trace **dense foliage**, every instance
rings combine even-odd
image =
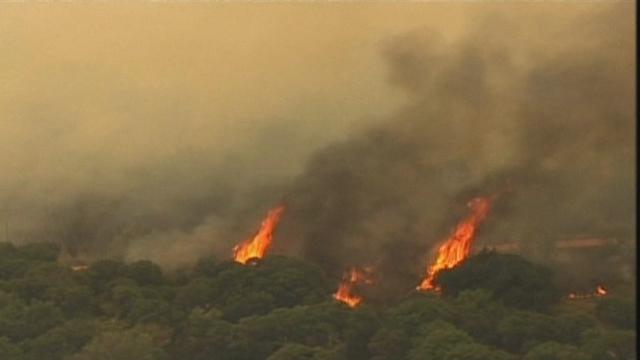
[[[456,268],[442,273],[438,280],[442,288],[442,295],[414,293],[390,305],[364,305],[354,310],[334,301],[331,296],[337,284],[315,265],[296,259],[274,256],[254,265],[244,266],[229,261],[221,262],[205,259],[189,270],[165,273],[154,263],[142,261],[127,264],[115,261],[99,261],[82,271],[75,271],[58,263],[58,248],[49,244],[33,244],[19,247],[0,243],[0,359],[31,360],[159,360],[163,359],[222,360],[421,360],[426,359],[459,360],[586,360],[635,359],[635,304],[633,299],[614,296],[570,302],[561,299],[558,290],[553,287],[549,270],[529,262],[518,256],[483,253],[468,260]]]
[[[438,276],[437,281],[447,295],[456,296],[462,291],[472,289],[485,289],[491,291],[494,296],[506,305],[524,309],[534,309],[543,310],[558,300],[560,296],[552,281],[552,274],[549,269],[529,262],[519,256],[509,254],[497,256],[494,252],[484,251],[451,269],[442,271]]]

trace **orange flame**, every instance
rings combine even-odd
[[[444,242],[438,249],[438,255],[435,263],[427,269],[427,273],[421,284],[416,289],[426,291],[431,290],[436,291],[440,290],[434,284],[435,275],[441,270],[450,268],[455,266],[469,256],[478,226],[485,220],[490,210],[493,198],[475,198],[469,202],[467,206],[471,209],[471,213],[465,219],[458,223],[454,231]]]
[[[358,306],[362,302],[363,298],[361,296],[354,294],[354,289],[356,285],[361,283],[370,284],[373,282],[369,277],[369,273],[371,269],[366,268],[363,270],[353,267],[343,275],[343,279],[340,284],[337,291],[332,295],[335,299],[348,305],[349,307],[354,308]]]
[[[233,249],[233,257],[235,261],[242,264],[246,264],[250,259],[260,259],[264,257],[266,253],[272,245],[273,235],[277,225],[285,209],[284,205],[281,205],[269,211],[266,218],[262,221],[260,229],[255,236],[237,245]]]
[[[603,296],[607,295],[608,291],[602,285],[598,285],[596,289],[596,295],[599,296]]]

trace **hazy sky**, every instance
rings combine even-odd
[[[193,147],[206,149],[213,158],[237,153],[259,155],[274,152],[285,157],[275,169],[263,169],[260,160],[255,164],[257,172],[294,171],[309,150],[327,141],[342,137],[350,130],[395,107],[403,98],[386,84],[384,64],[379,54],[380,43],[394,35],[425,23],[425,18],[442,23],[442,13],[457,14],[451,6],[418,7],[333,4],[130,4],[106,3],[102,4],[2,4],[0,14],[0,83],[0,158],[5,172],[4,186],[23,185],[43,186],[40,181],[58,180],[66,186],[77,181],[95,183],[96,179],[83,177],[80,173],[90,172],[100,177],[116,175],[103,172],[158,160],[183,149]],[[286,135],[278,141],[264,143],[257,153],[253,144],[266,133],[278,136],[281,131]],[[279,144],[289,150],[277,152]]]
[[[205,152],[209,163],[228,162],[233,170],[259,177],[282,177],[298,172],[306,156],[318,146],[345,137],[351,131],[384,115],[405,101],[402,93],[388,86],[385,63],[380,54],[381,47],[394,36],[423,25],[443,27],[453,36],[465,18],[463,5],[434,4],[429,6],[380,4],[218,4],[208,3],[166,4],[112,4],[30,4],[26,3],[0,4],[0,161],[3,176],[0,182],[0,200],[14,213],[27,204],[19,198],[36,197],[31,206],[86,189],[119,192],[131,184],[128,172],[158,162],[166,162],[183,152]],[[242,181],[240,174],[233,181]]]
[[[44,183],[58,186],[97,185],[96,181],[120,181],[111,169],[120,169],[160,160],[185,149],[205,149],[212,158],[241,154],[257,163],[245,165],[270,175],[295,172],[312,148],[345,136],[348,132],[389,113],[406,99],[386,82],[387,68],[380,54],[381,47],[396,35],[424,27],[434,28],[445,37],[453,38],[484,13],[506,11],[525,24],[535,13],[554,8],[555,18],[576,16],[598,4],[485,4],[467,3],[377,4],[332,3],[322,4],[285,3],[241,4],[208,3],[124,4],[109,2],[100,4],[30,4],[26,3],[0,4],[0,159],[5,177],[0,183],[0,199],[15,186],[47,187]],[[278,166],[272,166],[271,157],[277,157]],[[278,141],[264,139],[279,135]]]

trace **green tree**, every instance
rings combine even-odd
[[[135,298],[132,302],[128,310],[126,317],[127,320],[133,323],[166,323],[170,321],[171,309],[168,303],[160,299]]]
[[[201,277],[197,277],[188,282],[186,285],[181,287],[177,290],[174,302],[180,309],[190,309],[196,307],[208,307],[213,303],[215,292],[212,282],[212,280]]]
[[[43,359],[54,360],[61,360],[77,352],[90,341],[97,331],[97,328],[94,322],[90,320],[72,320],[51,329],[45,333],[35,338],[27,339],[23,344],[25,351],[25,359],[32,360],[39,360]]]
[[[21,348],[11,342],[8,338],[4,337],[0,337],[0,359],[5,359],[18,360],[22,359],[22,353]]]
[[[386,312],[387,323],[391,326],[402,330],[410,337],[415,336],[420,327],[432,321],[440,319],[446,321],[452,322],[455,315],[455,311],[451,304],[444,299],[438,296],[430,294],[423,295],[418,294],[410,298],[393,307]]]
[[[578,344],[580,341],[584,332],[597,326],[598,324],[597,320],[592,316],[582,313],[577,313],[575,314],[560,314],[555,316],[553,321],[558,327],[557,336],[556,341]]]
[[[311,305],[277,309],[265,315],[244,318],[239,323],[241,331],[258,351],[263,351],[263,358],[269,355],[286,342],[293,342],[312,347],[318,347],[333,348],[336,344],[344,342],[344,334],[350,314],[350,310],[338,304],[331,302]]]
[[[313,356],[313,360],[349,360],[347,356],[344,354],[345,350],[344,344],[337,344],[331,348],[327,348],[315,347],[316,350]]]
[[[16,256],[27,260],[39,262],[55,262],[59,255],[60,250],[57,244],[52,243],[33,243],[24,245],[17,248],[17,252]]]
[[[502,301],[505,305],[525,309],[543,310],[560,299],[560,294],[553,284],[551,271],[544,267],[531,263],[520,256],[509,254],[501,254],[486,251],[471,257],[455,267],[441,271],[436,278],[436,283],[441,286],[443,293],[450,296],[457,296],[461,291],[471,289],[485,289],[491,291],[496,299]]]
[[[230,320],[235,321],[248,316],[265,314],[273,309],[277,308],[274,297],[270,293],[262,291],[253,291],[243,294],[237,293],[228,297],[222,307],[225,318]]]
[[[28,305],[20,302],[16,302],[0,309],[0,337],[5,336],[15,341],[21,341],[25,339],[39,336],[51,328],[63,322],[63,315],[59,308],[50,303],[38,302],[34,302]]]
[[[328,300],[334,284],[329,285],[323,273],[318,267],[299,260],[287,258],[280,256],[273,256],[250,266],[245,266],[232,262],[221,263],[215,277],[210,279],[212,297],[207,302],[220,307],[228,320],[235,321],[250,315],[261,315],[278,308],[317,303]]]
[[[240,330],[238,326],[221,319],[221,312],[214,309],[210,310],[194,309],[188,317],[183,327],[183,331],[177,336],[172,353],[172,358],[180,359],[203,360],[215,359],[220,360],[244,360],[258,358],[256,354],[262,354],[263,350],[254,351],[255,344],[251,344]]]
[[[368,348],[371,355],[371,360],[395,360],[404,359],[406,351],[410,346],[410,340],[405,332],[400,329],[386,328],[381,328],[373,335],[368,344]]]
[[[124,275],[126,268],[122,262],[111,260],[102,260],[94,263],[90,266],[85,275],[88,277],[90,286],[97,292],[101,292],[105,290],[110,282]]]
[[[300,344],[292,343],[286,343],[276,351],[267,358],[267,360],[313,360],[316,352],[318,352],[314,348]]]
[[[607,323],[620,328],[630,330],[635,328],[636,324],[636,302],[632,299],[615,297],[606,297],[600,300],[596,307],[595,312],[598,318]]]
[[[159,347],[154,344],[151,336],[141,332],[133,330],[118,332],[107,332],[100,334],[95,337],[75,355],[70,359],[75,360],[162,360],[167,359],[166,353]]]
[[[13,290],[23,298],[28,301],[38,300],[52,302],[62,310],[64,314],[71,317],[76,316],[85,316],[91,313],[94,309],[94,307],[91,289],[80,282],[71,270],[55,263],[34,263],[30,270],[26,272],[22,278],[14,280],[13,285]]]
[[[66,317],[72,318],[92,316],[96,309],[96,300],[88,286],[72,283],[66,286],[61,286],[49,287],[44,295],[44,299],[52,302],[58,306]]]
[[[454,324],[458,327],[466,332],[474,338],[481,342],[496,345],[500,345],[500,335],[497,330],[501,320],[508,312],[501,303],[496,301],[493,297],[492,292],[485,289],[477,289],[475,290],[465,290],[459,293],[453,303],[454,311]]]
[[[410,351],[408,357],[409,360],[437,359],[447,360],[515,360],[514,356],[503,351],[491,348],[485,345],[477,343],[465,332],[457,328],[452,324],[440,320],[436,320],[423,327],[421,330],[422,336],[414,339],[415,345]]]
[[[528,352],[524,358],[524,360],[590,360],[590,357],[574,346],[555,342],[546,342],[535,346]]]
[[[27,260],[19,258],[3,258],[0,262],[0,280],[8,280],[23,277],[28,271],[33,263]]]
[[[590,355],[592,360],[611,360],[618,359],[631,360],[636,359],[636,334],[634,331],[613,329],[609,330],[601,329],[593,329],[585,332],[583,335],[581,350]]]
[[[561,327],[557,320],[550,316],[537,313],[522,311],[517,311],[505,317],[500,323],[498,327],[498,332],[501,338],[502,346],[509,351],[518,352],[527,352],[530,348],[539,343],[562,338]]]
[[[443,360],[516,360],[515,356],[504,351],[491,348],[485,345],[477,343],[463,343],[454,346],[448,351]]]
[[[14,290],[23,298],[31,300],[33,299],[44,300],[48,289],[56,287],[65,287],[74,285],[74,280],[72,277],[72,273],[69,269],[62,267],[55,263],[33,263],[29,269],[22,278],[14,280]]]
[[[2,290],[0,290],[0,309],[2,309],[15,304],[20,303],[22,302],[15,293]]]
[[[482,253],[439,275],[443,294],[413,292],[397,303],[386,304],[375,300],[375,292],[365,296],[365,304],[353,309],[330,298],[336,284],[327,280],[322,270],[301,260],[272,256],[247,266],[228,261],[217,263],[211,259],[201,260],[194,269],[164,274],[156,264],[144,260],[127,265],[117,261],[98,261],[86,271],[75,272],[55,262],[54,246],[33,243],[26,248],[0,244],[0,359],[17,360],[143,360],[147,359],[232,360],[298,359],[321,360],[511,360],[516,358],[530,360],[628,360],[636,358],[635,309],[632,299],[613,296],[576,301],[563,301],[553,306],[555,290],[544,289],[550,272],[519,257]],[[544,306],[531,305],[540,300]]]
[[[109,316],[120,318],[125,318],[133,306],[136,301],[143,298],[142,291],[135,281],[124,278],[120,278],[108,284],[108,289],[101,295],[98,303],[101,310],[103,312]]]
[[[216,276],[222,268],[216,261],[216,260],[211,257],[207,257],[199,260],[197,262],[193,269],[193,277],[206,277],[210,278]]]
[[[360,359],[365,360],[369,360],[371,356],[367,345],[379,326],[380,326],[380,320],[376,312],[365,305],[351,312],[346,324],[346,330],[344,331],[345,347],[345,354],[349,359],[356,360]]]
[[[137,261],[130,264],[126,265],[123,275],[137,282],[139,286],[159,285],[163,284],[165,281],[161,268],[157,265],[149,261],[144,260],[142,261]]]
[[[441,320],[436,320],[423,327],[421,331],[424,335],[415,339],[415,346],[409,351],[408,358],[410,360],[439,359],[445,359],[453,348],[461,344],[466,344],[473,343],[472,338],[464,332],[457,328],[451,324]]]

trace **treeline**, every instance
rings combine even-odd
[[[19,247],[0,243],[0,359],[23,360],[184,360],[360,360],[516,360],[579,360],[636,359],[635,300],[633,295],[623,296],[614,294],[570,302],[553,284],[551,271],[517,256],[484,252],[469,259],[458,267],[442,273],[437,280],[442,290],[441,295],[413,293],[390,304],[368,302],[353,310],[331,297],[338,279],[331,279],[317,266],[297,259],[275,256],[250,266],[204,259],[188,270],[165,273],[157,265],[147,261],[129,263],[107,260],[94,263],[86,269],[75,271],[56,262],[60,251],[52,244],[30,244]]]

